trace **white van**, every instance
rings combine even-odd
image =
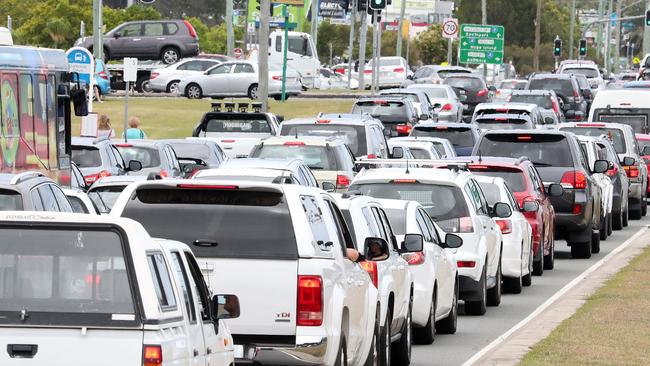
[[[312,38],[308,33],[298,32],[288,32],[287,66],[295,70],[301,74],[304,86],[308,88],[318,88],[321,64],[318,57],[317,50]],[[269,49],[269,64],[283,65],[283,57],[284,31],[275,31],[270,34]]]
[[[0,342],[7,351],[0,352],[0,366],[31,365],[65,366],[82,364],[136,366],[161,364],[182,366],[199,365],[213,365],[230,366],[234,364],[233,340],[228,327],[221,319],[239,317],[239,301],[234,295],[211,295],[189,246],[178,242],[152,239],[140,224],[130,219],[93,215],[45,212],[6,212],[0,213],[0,234],[4,239],[0,244]]]
[[[10,46],[14,45],[12,37],[11,32],[8,28],[4,27],[0,27],[0,45]]]
[[[603,90],[596,95],[592,103],[589,118],[589,122],[600,122],[621,123],[631,126],[635,133],[647,134],[650,133],[650,90],[638,89],[614,89],[610,90]]]

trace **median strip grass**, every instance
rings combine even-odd
[[[649,247],[596,291],[574,315],[562,323],[545,339],[534,346],[521,362],[520,366],[577,365],[645,365],[649,364],[650,337],[650,249]]]

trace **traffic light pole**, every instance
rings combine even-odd
[[[371,88],[373,93],[376,92],[377,82],[376,84],[377,72],[377,65],[378,61],[377,52],[378,29],[377,24],[377,11],[373,9],[373,44],[372,73],[372,77]]]
[[[361,16],[360,28],[359,45],[359,65],[358,69],[359,85],[359,90],[365,90],[365,77],[366,55],[367,31],[367,20],[368,18],[367,9],[364,9],[360,12]]]
[[[576,5],[576,0],[572,0],[571,7],[570,23],[569,40],[569,59],[573,60],[574,38],[575,21]]]
[[[103,27],[102,12],[103,0],[93,0],[93,55],[96,59],[103,60],[104,57],[103,52]],[[90,93],[94,92],[91,89]],[[96,45],[100,45],[99,47]]]
[[[401,0],[400,13],[400,15],[398,25],[397,35],[396,54],[398,56],[402,56],[402,41],[403,43],[402,34],[403,22],[405,15],[406,0]]]
[[[233,56],[234,42],[233,18],[233,0],[226,0],[226,23],[227,31],[226,54],[231,57]]]
[[[615,41],[614,60],[614,64],[610,66],[612,67],[612,71],[617,71],[620,66],[620,61],[621,31],[621,27],[622,21],[620,20],[622,13],[621,9],[622,5],[622,0],[617,0],[616,13],[617,19],[615,23]]]
[[[260,20],[260,24],[258,36],[258,73],[259,77],[258,82],[258,99],[262,104],[262,111],[267,113],[268,109],[268,55],[269,23],[270,19],[271,0],[260,0],[260,12],[259,16]]]

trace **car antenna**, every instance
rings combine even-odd
[[[408,156],[406,159],[406,169],[405,174],[410,174],[409,166],[408,161]]]
[[[478,150],[478,163],[481,164],[482,164],[482,155],[480,150]]]

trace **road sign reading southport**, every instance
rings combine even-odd
[[[460,63],[473,64],[501,64],[503,61],[504,37],[504,27],[496,25],[485,25],[463,24],[460,28]]]

